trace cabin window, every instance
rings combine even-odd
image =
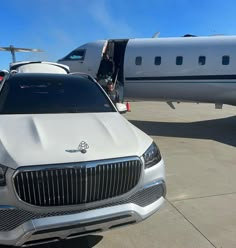
[[[199,56],[198,64],[201,65],[205,65],[206,61],[206,57],[204,56]]]
[[[136,57],[135,64],[137,65],[141,65],[142,63],[142,58],[143,57],[140,56]]]
[[[230,57],[225,55],[225,56],[222,57],[222,65],[229,65],[230,61]]]
[[[63,60],[78,60],[83,61],[85,56],[85,51],[87,50],[75,50],[73,51],[64,58]]]
[[[155,65],[161,65],[161,58],[162,57],[159,56],[155,57],[155,62],[154,60]]]
[[[183,57],[181,56],[177,56],[176,59],[176,65],[182,65],[183,63]]]

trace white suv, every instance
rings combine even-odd
[[[71,75],[67,74],[17,73],[8,75],[0,91],[0,244],[19,246],[25,246],[57,239],[65,239],[135,223],[143,220],[158,210],[164,202],[165,192],[165,171],[164,164],[157,146],[150,137],[134,126],[121,115],[98,83],[88,76]]]

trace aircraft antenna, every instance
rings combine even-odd
[[[12,57],[12,61],[13,63],[17,61],[16,60],[15,52],[43,52],[43,50],[39,49],[22,48],[17,48],[12,45],[8,46],[10,47],[0,47],[0,51],[7,51],[11,53]]]

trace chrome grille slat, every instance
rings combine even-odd
[[[106,176],[106,181],[105,179],[106,183],[105,196],[104,198],[106,198],[104,199],[108,198],[108,188],[109,180],[108,182],[109,174],[109,168],[107,164],[105,168],[106,168],[106,174],[105,172]]]
[[[122,192],[125,192],[125,190],[128,178],[127,177],[127,162],[124,163],[124,169],[123,167],[124,173],[124,180]]]
[[[65,169],[66,173],[66,198],[67,202],[66,200],[66,205],[69,205],[69,182],[68,175],[68,171],[69,170]]]
[[[77,168],[75,168],[75,195],[76,199],[75,197],[75,203],[78,204],[78,175]]]
[[[90,171],[90,176],[88,177],[89,183],[89,196],[88,201],[91,202],[92,200],[92,195],[93,181],[93,168],[91,168]]]
[[[129,162],[127,162],[127,179],[125,191],[127,191],[129,186],[129,177],[130,179],[129,174]]]
[[[133,184],[135,182],[136,178],[136,171],[134,169],[133,174]]]
[[[110,165],[110,171],[111,169],[109,176],[109,191],[108,194],[110,198],[111,195],[112,186],[113,172],[113,164]]]
[[[60,172],[61,171],[60,175],[61,173],[61,180],[62,184],[61,182],[62,188],[62,198],[63,204],[61,205],[65,205],[65,200],[64,187],[64,182],[63,175],[63,171],[61,168]]]
[[[87,172],[87,168],[85,168],[85,193],[84,202],[87,203],[87,199],[88,189],[88,185]]]
[[[119,191],[119,184],[120,176],[118,173],[117,178],[117,184],[116,195],[118,195]],[[119,171],[120,167],[119,163],[117,166],[117,171]]]
[[[50,206],[73,205],[94,202],[116,197],[126,193],[135,187],[138,183],[141,175],[142,165],[140,160],[134,159],[120,162],[114,161],[116,162],[109,161],[109,163],[98,161],[100,162],[92,166],[86,166],[86,163],[76,163],[68,166],[50,166],[38,169],[37,167],[33,167],[25,169],[23,168],[18,171],[14,177],[14,183],[16,192],[21,200],[33,205],[44,206]]]
[[[97,189],[97,175],[96,166],[94,169],[94,189],[93,196],[92,200],[95,201],[96,197]]]
[[[101,168],[102,167],[98,166],[98,184],[97,197],[96,195],[97,198],[95,199],[100,199],[100,190],[101,176]]]
[[[16,191],[19,192],[19,196],[21,199],[21,193],[19,181],[19,180],[18,176],[15,181],[15,183]]]
[[[61,199],[60,194],[61,196],[60,192],[59,183],[58,170],[56,170],[56,174],[57,188],[57,193],[58,193],[57,197],[58,205],[62,204],[61,203],[60,201]]]
[[[43,201],[45,206],[46,204],[46,199],[45,188],[44,181],[46,183],[44,179],[43,172],[42,170],[41,172],[41,176],[43,188]]]
[[[71,201],[73,205],[74,203],[74,202],[73,199],[74,201],[73,196],[74,196],[73,191],[74,184],[73,183],[73,171],[74,170],[70,169],[71,183],[71,199],[72,197]]]
[[[29,180],[28,173],[26,173],[27,189],[27,190],[29,194],[28,193],[29,199],[30,204],[32,202],[31,198],[32,200],[31,196],[31,192],[30,189]]]
[[[120,179],[119,192],[119,194],[122,194],[122,190],[123,180],[124,179],[123,176],[123,166],[121,169],[121,173],[120,176],[121,174]]]
[[[52,184],[52,191],[53,203],[55,207],[56,204],[56,198],[55,194],[54,181],[53,170],[51,170],[51,178],[52,182],[51,180]]]
[[[23,175],[24,175],[22,172],[21,177],[23,188],[23,195],[26,200],[25,184],[23,183],[24,181]]]
[[[48,198],[47,196],[49,203],[50,206],[51,204],[50,205],[51,201],[50,190],[49,182],[48,169],[46,172],[46,176],[47,188]]]
[[[112,195],[115,196],[115,192],[116,180],[116,162],[114,165],[114,180],[113,184]]]
[[[104,173],[105,175],[104,170],[105,170],[105,166],[103,166],[102,169],[102,184],[101,197],[100,196],[101,200],[103,198],[104,184]]]
[[[31,174],[31,178],[33,182],[32,185],[33,195],[34,199],[32,203],[35,204],[36,204],[36,195],[34,181],[34,176],[32,171]]]
[[[39,180],[39,173],[37,170],[36,172],[37,183],[38,189],[37,191],[38,193],[39,204],[41,207],[42,204],[40,191]]]
[[[131,177],[132,185],[135,181],[135,171],[133,171],[132,174],[132,179]],[[134,164],[135,164],[135,163],[134,162]]]
[[[84,201],[83,200],[83,189],[82,184],[83,186],[82,175],[82,170],[80,167],[80,202]]]

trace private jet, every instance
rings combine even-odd
[[[199,37],[192,35],[186,35],[182,37],[158,38],[122,39],[99,40],[85,44],[77,48],[61,59],[57,62],[70,66],[71,72],[82,72],[87,73],[96,78],[101,67],[103,55],[107,55],[114,64],[114,70],[111,76],[119,88],[121,95],[130,100],[150,100],[165,101],[174,109],[173,102],[195,102],[214,103],[217,108],[222,108],[223,104],[236,105],[236,36],[209,36]]]

